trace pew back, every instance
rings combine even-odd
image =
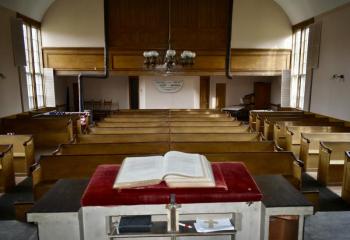
[[[341,185],[343,180],[344,164],[344,153],[350,149],[350,142],[325,142],[321,141],[320,143],[319,158],[319,162],[317,180],[325,185]]]
[[[345,154],[345,159],[344,174],[342,188],[341,196],[346,202],[350,203],[350,151],[347,151]]]
[[[1,145],[12,144],[13,146],[13,160],[14,170],[17,175],[23,175],[28,176],[30,173],[30,166],[35,163],[34,146],[34,141],[32,136],[30,135],[0,135],[0,143]]]
[[[15,179],[13,165],[13,149],[12,145],[0,145],[0,192],[6,192],[8,191],[15,186]]]
[[[168,142],[170,139],[169,134],[165,133],[167,134],[95,134],[81,135],[77,135],[76,142],[77,143],[130,143],[137,142],[141,143],[142,142]]]
[[[236,142],[243,142],[260,141],[262,136],[258,133],[234,133],[230,134],[220,133],[194,134],[187,134],[183,133],[185,134],[171,134],[170,137],[170,141],[173,142],[216,142],[214,141],[223,142],[231,141]]]
[[[170,142],[170,150],[174,151],[178,151],[203,154],[210,153],[218,153],[239,152],[271,152],[275,151],[275,147],[274,142],[270,141],[256,142],[221,142],[215,141],[217,142]]]
[[[167,127],[149,127],[141,128],[143,127],[137,128],[139,127],[131,128],[125,128],[121,127],[117,128],[106,127],[108,128],[98,127],[94,127],[89,129],[90,133],[95,134],[147,134],[145,133],[152,134],[162,134],[169,133],[169,128]]]
[[[162,155],[169,150],[169,142],[156,142],[158,143],[150,142],[145,142],[143,143],[101,143],[87,144],[83,143],[75,144],[61,144],[59,148],[54,152],[54,155],[88,155],[109,154],[141,154],[139,155],[148,154],[158,154]]]
[[[319,162],[319,147],[320,141],[350,141],[350,133],[301,133],[300,159],[304,162],[306,169],[306,170],[313,171],[317,171],[318,166]]]
[[[3,119],[2,124],[4,133],[14,132],[16,134],[31,134],[34,138],[34,142],[37,147],[47,147],[56,146],[61,143],[65,143],[69,142],[73,140],[73,126],[71,120],[63,119],[32,119]]]

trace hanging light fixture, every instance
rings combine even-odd
[[[150,51],[144,51],[143,55],[145,59],[144,64],[147,69],[152,69],[164,71],[169,72],[179,63],[184,67],[187,66],[192,66],[196,57],[196,53],[191,51],[186,50],[182,52],[179,58],[179,62],[176,57],[176,51],[171,48],[171,0],[168,0],[169,7],[168,8],[168,17],[169,15],[168,24],[168,48],[162,62],[159,52],[154,50]]]

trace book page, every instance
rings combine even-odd
[[[192,177],[205,177],[205,173],[203,167],[201,159],[201,155],[197,154],[192,154],[175,151],[171,151],[167,153],[166,153],[164,157],[165,167],[165,174],[168,175],[176,175]]]
[[[147,185],[153,183],[155,184],[160,182],[164,175],[164,160],[162,156],[152,156],[150,157],[139,157],[125,158],[117,176],[116,180],[114,184],[114,188],[129,187],[134,187],[138,186]]]

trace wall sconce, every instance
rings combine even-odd
[[[344,82],[345,80],[345,76],[342,74],[334,74],[331,78],[331,80],[339,80],[339,82]]]

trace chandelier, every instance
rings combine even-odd
[[[154,50],[148,51],[143,52],[144,60],[144,64],[147,69],[155,69],[164,70],[169,73],[177,64],[181,64],[183,67],[188,66],[192,66],[196,57],[196,53],[191,51],[186,50],[181,53],[179,58],[176,55],[176,51],[171,48],[171,0],[168,0],[169,7],[168,10],[169,21],[168,34],[168,49],[166,52],[164,57],[161,57],[159,52]]]

